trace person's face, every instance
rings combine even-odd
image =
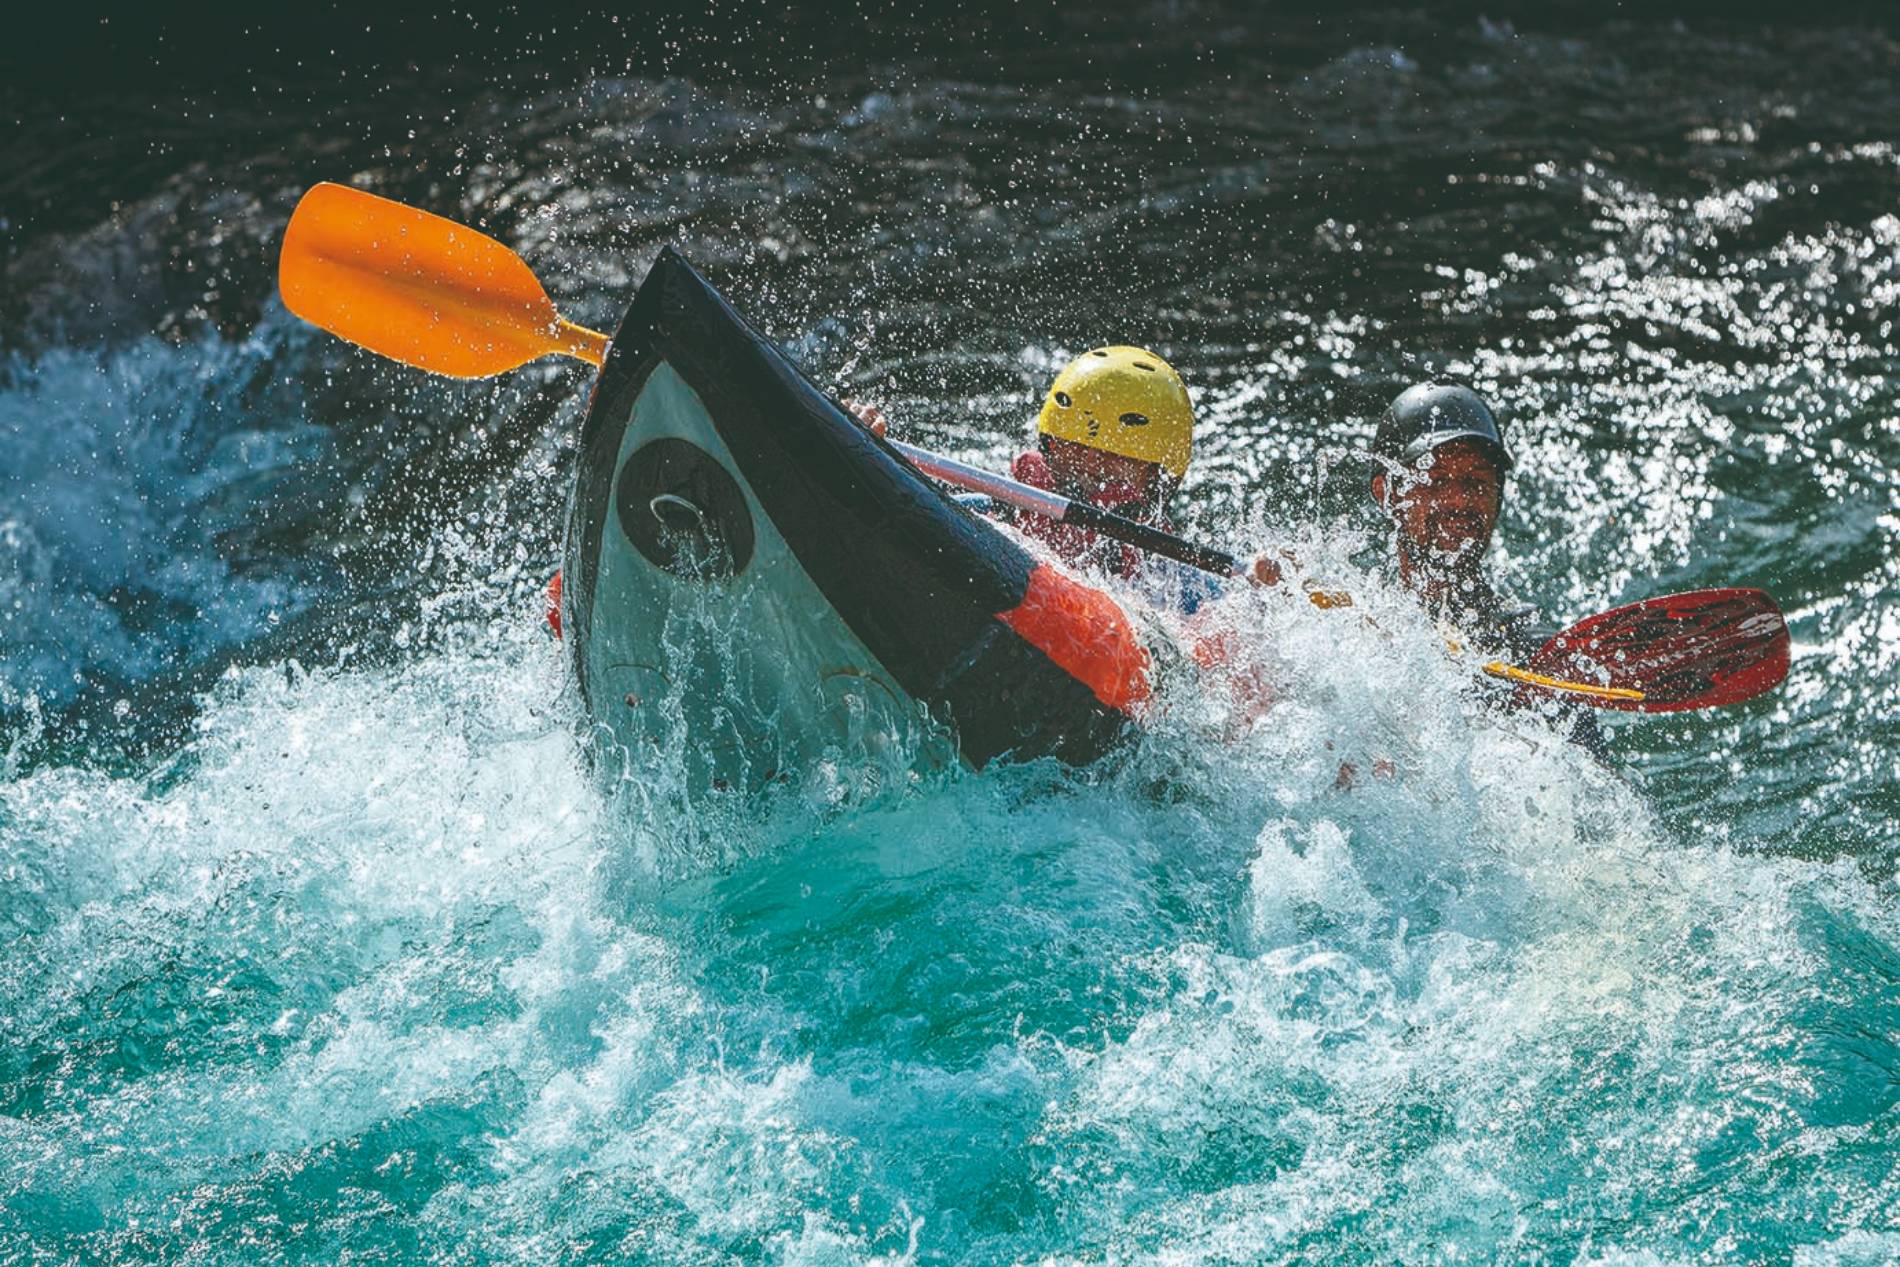
[[[1372,476],[1372,494],[1416,552],[1453,559],[1474,558],[1486,549],[1495,530],[1501,507],[1502,477],[1495,463],[1474,443],[1451,440],[1417,459],[1409,478],[1391,478],[1383,470]]]
[[[1122,514],[1145,519],[1159,503],[1161,469],[1159,465],[1053,437],[1043,437],[1042,451],[1061,494]]]

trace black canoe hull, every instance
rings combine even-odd
[[[697,750],[704,777],[721,784],[755,784],[780,776],[839,739],[845,717],[892,734],[927,713],[970,763],[1053,755],[1072,763],[1092,762],[1116,743],[1130,724],[1124,691],[1104,690],[1089,658],[1106,639],[1125,663],[1129,634],[1090,592],[1056,575],[993,525],[956,504],[810,382],[673,249],[655,261],[624,317],[595,388],[582,435],[564,559],[564,627],[585,702],[594,720],[630,751],[678,742]],[[1091,625],[1051,641],[1048,603],[1034,621],[1022,617],[1054,584],[1091,607]]]

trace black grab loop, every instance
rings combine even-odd
[[[616,484],[616,512],[622,531],[643,556],[669,574],[692,580],[727,579],[742,573],[754,552],[754,528],[742,488],[720,462],[700,447],[679,438],[660,438],[641,446],[626,463]]]

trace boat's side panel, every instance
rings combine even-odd
[[[925,721],[922,710],[880,666],[814,585],[743,480],[726,478],[737,467],[697,396],[667,362],[655,365],[635,400],[614,459],[613,511],[596,560],[589,617],[576,627],[583,685],[596,717],[608,723],[621,742],[677,747],[680,767],[701,785],[754,787],[817,760],[829,748],[909,740]]]

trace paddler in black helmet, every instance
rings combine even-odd
[[[1518,651],[1516,629],[1532,610],[1505,602],[1487,580],[1482,566],[1501,512],[1505,478],[1512,465],[1495,413],[1477,392],[1460,384],[1426,383],[1405,389],[1386,409],[1375,432],[1370,492],[1393,527],[1394,560],[1400,583],[1417,595],[1435,617],[1462,634],[1471,645],[1497,653]]]
[[[1540,648],[1553,631],[1540,626],[1535,607],[1508,601],[1486,578],[1483,565],[1500,517],[1506,478],[1513,465],[1497,415],[1478,392],[1458,383],[1424,383],[1407,388],[1385,409],[1371,446],[1375,465],[1370,481],[1371,496],[1393,526],[1394,562],[1399,581],[1422,601],[1452,643],[1522,663]],[[1601,756],[1604,744],[1591,710],[1570,705],[1570,736]]]

